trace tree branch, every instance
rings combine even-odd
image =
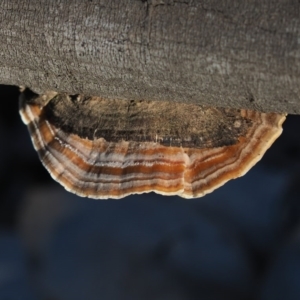
[[[178,1],[174,0],[122,1],[117,0],[79,1],[55,0],[51,1],[23,0],[3,0],[1,4],[0,17],[0,82],[4,84],[25,85],[39,93],[49,90],[63,91],[72,94],[80,93],[109,98],[163,100],[199,103],[214,106],[255,109],[265,111],[300,113],[300,6],[297,0],[206,0],[202,1],[192,0]]]

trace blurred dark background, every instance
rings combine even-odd
[[[67,192],[52,179],[39,161],[26,128],[22,123],[18,113],[18,87],[0,86],[1,103],[0,116],[0,300],[31,299],[53,300],[110,299],[123,300],[158,299],[171,300],[208,299],[300,299],[300,134],[300,116],[288,116],[283,133],[258,164],[242,178],[231,181],[216,191],[202,198],[187,200],[177,197],[164,197],[153,193],[128,197],[121,200],[92,200],[78,197]]]

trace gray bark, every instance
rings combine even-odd
[[[163,100],[199,103],[214,106],[244,108],[300,114],[300,4],[298,0],[151,0],[146,1],[132,0],[73,0],[2,0],[0,12],[0,83],[6,84],[25,85],[39,93],[49,90],[63,91],[71,94],[84,93],[82,94],[118,99],[132,99]]]

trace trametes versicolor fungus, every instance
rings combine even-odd
[[[206,108],[199,105],[153,101],[108,100],[97,97],[70,96],[66,94],[51,92],[39,96],[25,90],[20,97],[20,113],[23,121],[28,127],[34,147],[37,151],[42,162],[53,178],[65,187],[69,191],[80,196],[98,199],[121,198],[131,194],[139,194],[152,191],[164,195],[178,195],[184,198],[200,197],[211,192],[228,181],[243,175],[254,165],[282,132],[282,125],[286,115],[240,109]]]

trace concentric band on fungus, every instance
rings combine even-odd
[[[37,151],[41,161],[53,178],[65,187],[65,189],[80,196],[98,199],[121,198],[131,194],[139,194],[152,191],[164,195],[176,195],[186,198],[201,197],[221,186],[229,180],[242,176],[258,161],[281,133],[285,115],[273,113],[261,113],[256,111],[242,110],[207,109],[210,115],[207,128],[213,128],[212,114],[223,115],[228,114],[233,123],[225,126],[216,123],[217,133],[210,130],[194,129],[198,120],[195,116],[195,125],[189,123],[190,129],[199,132],[198,136],[188,135],[182,127],[159,125],[164,115],[159,115],[156,119],[147,115],[145,107],[139,102],[139,111],[128,115],[124,112],[114,116],[106,111],[103,118],[115,118],[115,123],[121,122],[140,125],[143,131],[122,130],[111,128],[105,129],[105,133],[111,136],[112,141],[96,136],[83,138],[84,131],[72,134],[72,125],[58,126],[60,118],[49,100],[44,104],[39,101],[29,101],[21,96],[20,101],[20,113],[23,121],[28,127],[34,147]],[[187,116],[178,116],[182,110],[187,112],[203,109],[197,113],[201,119],[201,126],[205,126],[205,109],[197,105],[177,104],[176,117],[179,121]],[[155,101],[151,109],[163,104],[165,108],[160,107],[159,111],[167,110],[174,103],[160,104]],[[148,119],[151,126],[163,129],[155,129],[156,135],[151,130],[145,131]],[[100,118],[97,124],[97,132],[101,131],[100,125],[109,126]],[[135,140],[124,140],[124,134],[128,136],[133,133]],[[93,128],[88,128],[84,124],[86,132],[93,134]],[[208,133],[217,136],[211,143]],[[225,136],[233,132],[236,136],[229,139]],[[90,100],[85,99],[80,105],[85,105]],[[185,142],[191,145],[196,147],[185,147]],[[171,140],[167,138],[168,131],[172,136]],[[175,143],[176,146],[167,145],[163,143]],[[87,113],[95,121],[97,117]],[[147,108],[153,104],[148,101]],[[226,134],[222,135],[222,126]],[[96,101],[94,96],[91,101]],[[120,136],[118,141],[118,131]]]

